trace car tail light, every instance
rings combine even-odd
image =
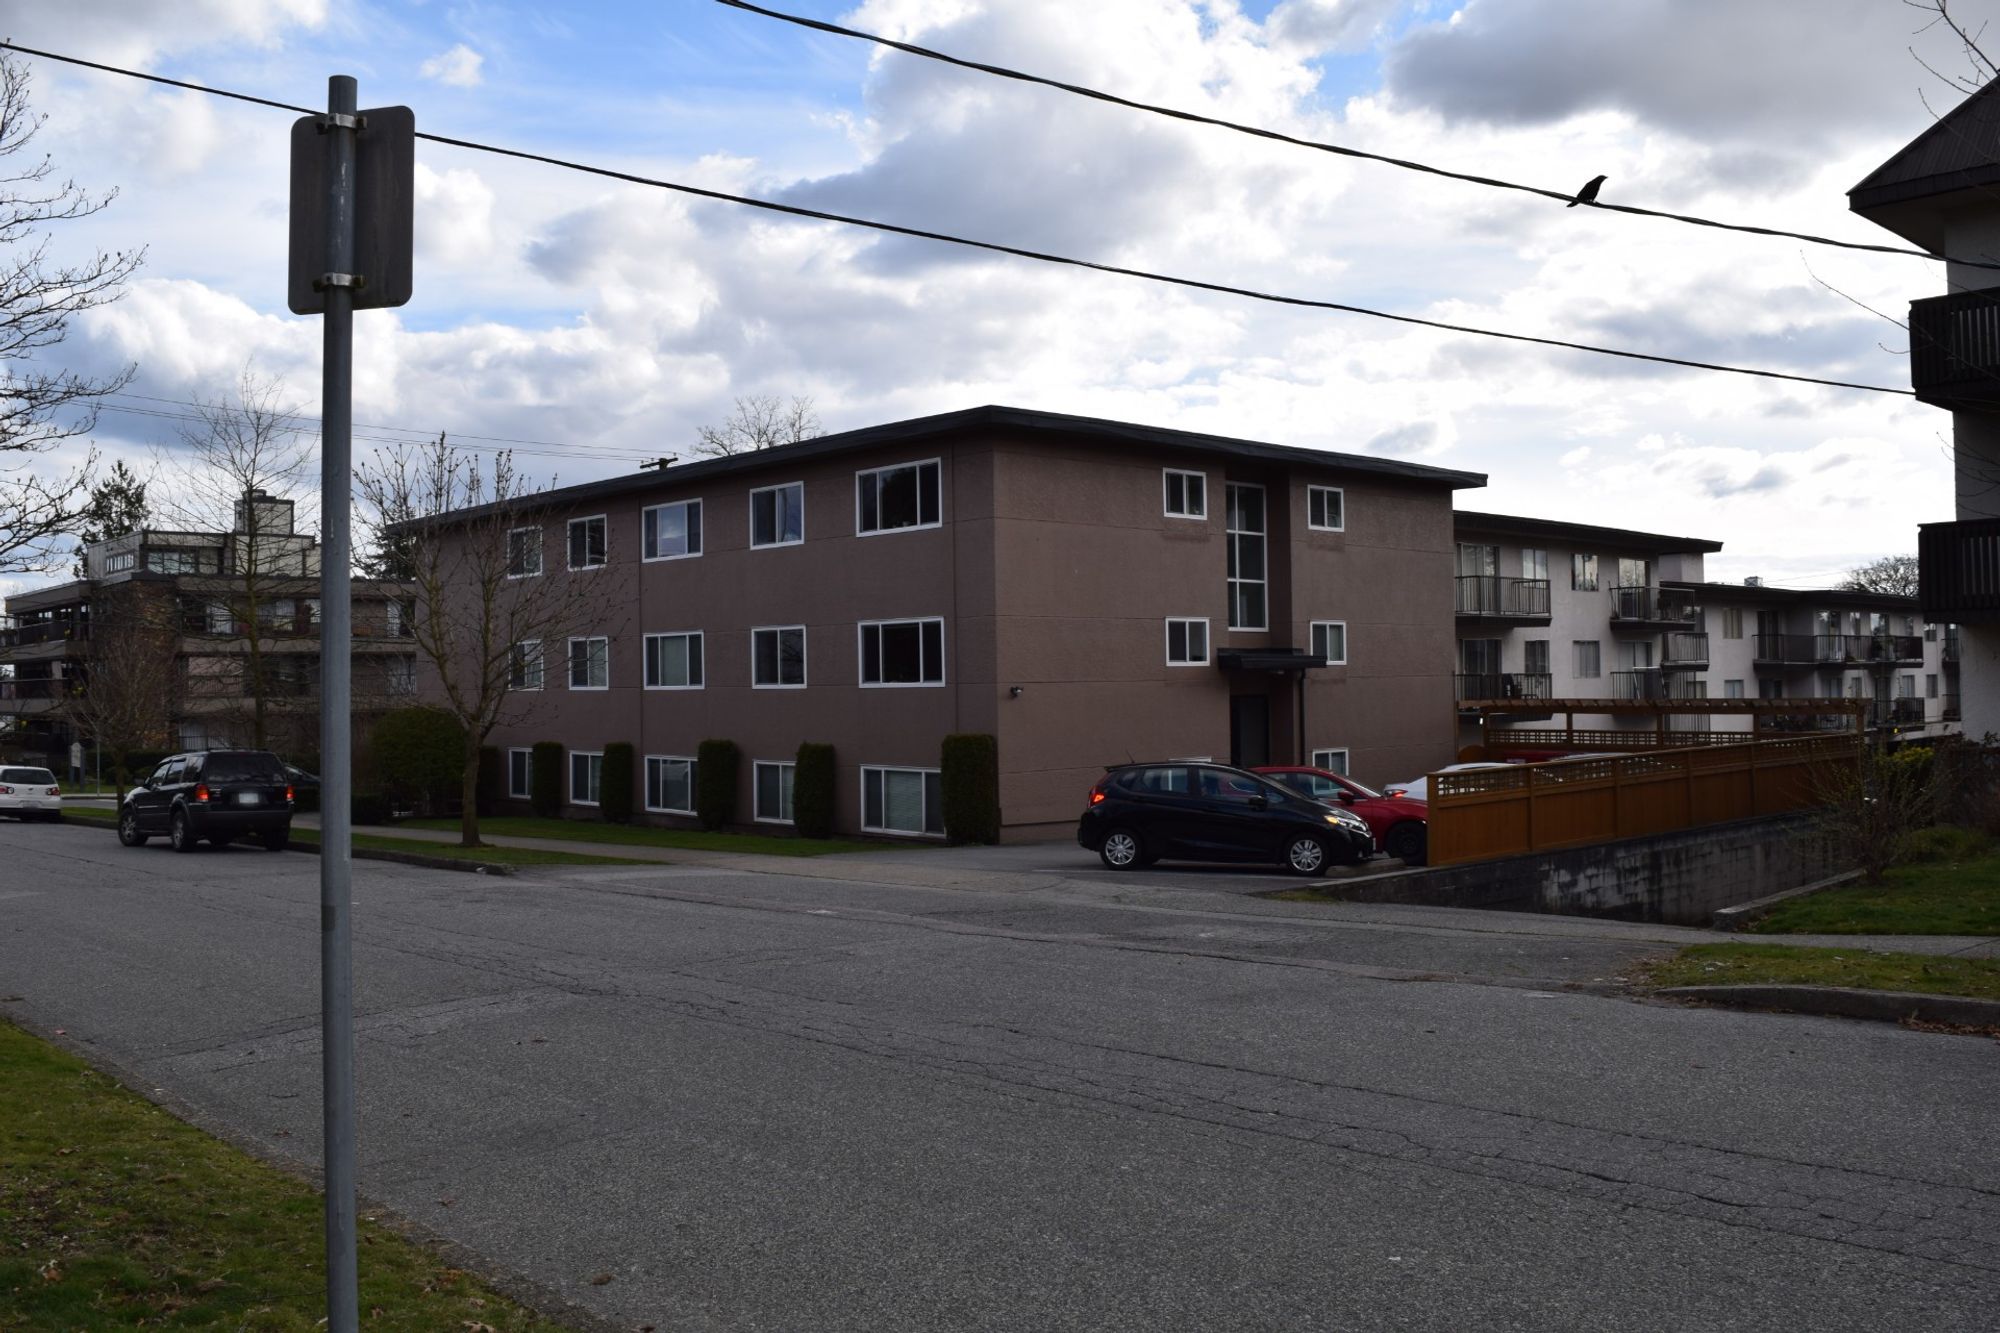
[[[61,793],[59,786],[51,786],[46,793],[50,796],[59,796]]]
[[[195,799],[199,802],[208,802],[210,799],[210,793],[205,784],[198,784],[195,790]]]
[[[285,789],[285,801],[288,803],[293,803],[295,799],[294,790],[293,786],[287,785]]]
[[[1093,786],[1088,795],[1088,803],[1093,806],[1105,800],[1106,796],[1101,783]]]
[[[14,789],[10,786],[0,786],[0,795],[14,795]]]

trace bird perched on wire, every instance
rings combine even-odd
[[[1607,178],[1605,175],[1598,175],[1584,185],[1565,207],[1574,207],[1581,203],[1592,202],[1596,200],[1600,188]]]

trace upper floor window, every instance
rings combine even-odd
[[[125,552],[110,555],[106,558],[104,566],[105,572],[109,574],[131,571],[135,567],[137,555],[131,552]]]
[[[567,527],[568,569],[575,570],[597,568],[607,563],[607,517],[600,515],[570,520]]]
[[[537,526],[510,529],[508,536],[508,577],[515,578],[536,576],[542,573],[541,529]]]
[[[573,690],[608,690],[608,637],[582,637],[569,639],[568,674],[569,688]]]
[[[644,636],[644,684],[647,689],[698,689],[703,687],[703,634],[697,632],[650,634]]]
[[[146,567],[150,572],[166,574],[194,574],[203,571],[198,551],[185,549],[153,549],[146,552]]]
[[[1163,475],[1165,516],[1192,519],[1206,519],[1206,478],[1203,472],[1165,469]]]
[[[1618,587],[1649,587],[1652,583],[1652,569],[1651,562],[1642,558],[1620,557],[1618,561]]]
[[[1233,630],[1263,630],[1267,628],[1266,539],[1265,493],[1262,486],[1230,482],[1226,491],[1227,583],[1229,598],[1229,628]]]
[[[939,526],[941,519],[940,481],[941,461],[934,460],[857,472],[857,534],[864,535],[914,528]]]
[[[941,685],[945,680],[943,621],[939,617],[920,620],[869,622],[859,624],[860,682],[863,686],[886,685]]]
[[[389,658],[385,664],[385,682],[387,692],[392,695],[414,695],[416,687],[414,658]]]
[[[752,630],[753,688],[798,688],[807,685],[806,630],[804,626],[756,628]]]
[[[797,544],[803,541],[803,483],[795,482],[787,484],[752,490],[749,495],[750,513],[750,546],[757,548]]]
[[[1739,640],[1743,638],[1743,620],[1741,607],[1724,607],[1722,611],[1722,637],[1727,640]]]
[[[1308,525],[1311,529],[1326,531],[1344,531],[1344,492],[1342,488],[1312,485],[1308,487]]]
[[[1572,555],[1572,586],[1574,590],[1593,591],[1599,589],[1597,555],[1578,552]]]
[[[1169,665],[1205,665],[1209,662],[1208,623],[1207,618],[1168,618],[1166,622],[1166,660]]]
[[[642,511],[642,559],[648,561],[691,557],[702,555],[702,502],[698,499],[653,506]]]
[[[1521,552],[1522,572],[1523,579],[1548,581],[1548,554],[1546,549],[1536,548],[1523,548]]]
[[[543,688],[544,666],[540,641],[528,640],[514,644],[510,655],[508,689],[513,690],[539,690]]]
[[[1311,623],[1312,652],[1317,656],[1323,657],[1328,665],[1345,665],[1347,660],[1346,626],[1344,622],[1323,621]]]

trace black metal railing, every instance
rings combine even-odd
[[[1610,672],[1612,698],[1621,701],[1653,701],[1688,700],[1705,697],[1697,688],[1703,683],[1659,668],[1643,668]]]
[[[89,633],[89,621],[84,619],[61,619],[20,624],[0,629],[0,649],[28,646],[54,641],[85,639]]]
[[[2000,292],[1977,290],[1912,301],[1909,327],[1912,386],[1918,398],[1931,402],[1990,401],[2000,397]]]
[[[1957,667],[1961,659],[1961,645],[1959,636],[1955,629],[1944,637],[1940,658],[1942,664],[1948,667]]]
[[[19,679],[0,679],[0,701],[57,699],[64,697],[68,680],[56,678],[39,678]]]
[[[1709,635],[1702,632],[1670,631],[1664,635],[1662,654],[1662,665],[1669,668],[1705,666],[1709,660]]]
[[[1460,701],[1491,701],[1547,699],[1553,697],[1552,675],[1548,673],[1468,673],[1455,676],[1456,698]]]
[[[1924,615],[1931,620],[1948,620],[1959,623],[1989,623],[2000,619],[2000,519],[1988,518],[1948,523],[1922,524],[1919,528],[1919,599]]]
[[[1654,585],[1625,585],[1611,588],[1613,626],[1670,626],[1697,623],[1700,617],[1700,608],[1689,590],[1664,588]]]
[[[1456,579],[1456,614],[1462,616],[1529,619],[1536,618],[1545,619],[1550,616],[1550,585],[1548,580],[1492,575],[1458,575]]]
[[[1942,721],[1961,721],[1961,713],[1960,696],[1956,694],[1944,694],[1942,698],[1942,704],[1940,716]]]
[[[1819,639],[1826,637],[1840,637],[1785,633],[1756,634],[1753,649],[1756,664],[1798,665],[1805,666],[1815,665],[1826,659],[1821,657]]]
[[[1879,727],[1922,725],[1926,719],[1926,700],[1916,697],[1900,697],[1873,700],[1870,712],[1871,725]]]

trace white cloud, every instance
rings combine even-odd
[[[450,87],[469,88],[479,86],[482,81],[483,56],[461,42],[443,52],[424,61],[419,68],[420,75]]]

